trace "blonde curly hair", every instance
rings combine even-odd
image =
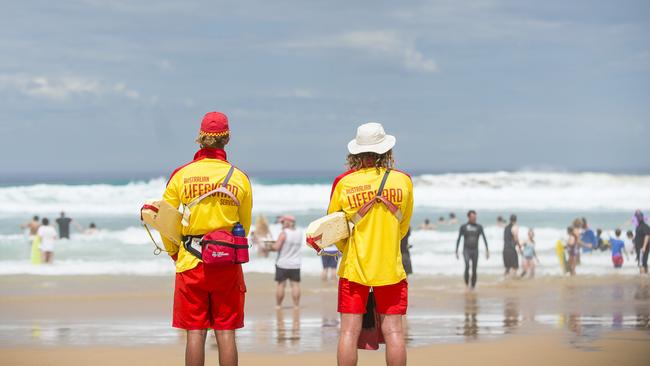
[[[200,134],[195,141],[203,148],[212,148],[223,149],[228,142],[230,138],[228,134],[221,136],[213,136],[205,134]]]
[[[358,154],[349,154],[347,157],[347,165],[349,169],[356,170],[371,167],[375,167],[378,172],[380,168],[391,169],[394,167],[394,162],[392,150],[390,150],[383,154],[379,154],[370,152],[366,152]]]

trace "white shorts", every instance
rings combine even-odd
[[[40,246],[40,250],[44,252],[53,252],[54,248],[54,244],[52,243],[41,243]]]

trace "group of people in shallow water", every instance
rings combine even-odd
[[[567,229],[567,239],[559,242],[560,248],[558,254],[564,267],[564,271],[572,276],[576,274],[576,268],[580,263],[580,254],[596,250],[605,251],[611,251],[613,268],[622,268],[624,257],[629,258],[628,251],[620,228],[616,228],[608,239],[603,238],[603,229],[593,231],[584,217],[575,219]],[[525,240],[520,240],[518,220],[516,215],[512,214],[507,222],[502,216],[498,216],[496,222],[497,227],[503,228],[503,252],[504,276],[509,277],[534,277],[536,266],[540,261],[537,255],[535,233],[533,228],[529,228]],[[477,214],[474,209],[467,212],[467,222],[460,226],[455,251],[456,258],[460,259],[459,249],[461,240],[463,241],[462,255],[465,264],[464,273],[464,281],[468,289],[474,289],[477,281],[477,271],[479,255],[479,241],[483,240],[485,247],[485,257],[489,260],[490,254],[487,239],[482,225],[477,223]],[[647,273],[650,235],[650,227],[647,223],[648,218],[638,209],[630,220],[625,224],[634,226],[634,231],[628,229],[626,236],[635,254],[635,259],[641,273]],[[429,219],[425,219],[424,223],[418,227],[422,230],[433,230]],[[519,272],[521,259],[521,271]]]
[[[611,257],[614,268],[622,268],[624,261],[624,257],[629,259],[628,249],[625,241],[625,237],[630,244],[629,246],[635,255],[635,260],[641,274],[648,274],[648,257],[650,237],[650,227],[647,223],[648,219],[640,210],[636,210],[632,218],[624,224],[633,226],[634,230],[628,230],[624,239],[622,236],[622,231],[619,227],[613,230],[613,234],[607,239],[603,238],[603,229],[598,229],[595,231],[590,227],[586,218],[576,218],[567,229],[568,236],[565,247],[565,251],[567,254],[566,271],[572,275],[576,275],[576,268],[580,263],[581,253],[587,253],[595,250],[606,251],[611,251]]]
[[[61,211],[60,216],[53,222],[57,225],[56,229],[47,217],[40,218],[38,215],[33,216],[32,220],[20,226],[25,231],[28,237],[28,251],[30,257],[34,257],[35,253],[40,253],[40,258],[36,261],[32,258],[35,263],[53,263],[55,244],[59,239],[70,239],[71,227],[72,224],[79,230],[85,233],[90,234],[96,232],[97,228],[95,223],[91,222],[88,228],[84,230],[78,223],[71,218],[66,216],[65,212]],[[38,246],[37,251],[33,248],[34,244]]]
[[[504,227],[503,238],[504,243],[503,252],[504,274],[508,277],[516,277],[519,269],[519,256],[523,257],[522,266],[522,270],[519,276],[524,277],[527,275],[532,278],[535,274],[535,270],[536,262],[539,263],[535,248],[535,233],[533,228],[529,229],[525,240],[522,243],[519,238],[519,227],[517,223],[517,216],[512,214],[509,223]],[[477,223],[477,214],[475,210],[470,210],[467,214],[467,222],[460,227],[456,244],[455,254],[457,259],[460,259],[459,252],[459,248],[461,240],[463,241],[463,258],[465,263],[464,278],[466,286],[470,289],[474,289],[477,281],[477,270],[479,254],[479,242],[482,238],[485,246],[485,255],[486,259],[490,258],[489,248],[486,236],[482,225]],[[499,223],[504,220],[499,217],[496,222]]]

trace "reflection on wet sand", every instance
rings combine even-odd
[[[291,309],[291,319],[290,326],[287,330],[287,324],[285,323],[284,314],[285,309],[280,308],[276,310],[276,339],[278,344],[286,344],[293,345],[297,344],[300,339],[300,321],[300,308],[295,308]]]
[[[650,284],[643,282],[637,286],[634,296],[635,303],[636,323],[636,328],[642,330],[650,330],[650,306],[648,305],[648,301],[650,298]]]
[[[555,286],[490,288],[480,291],[460,292],[441,290],[442,294],[426,294],[436,300],[423,300],[422,292],[418,293],[413,306],[404,320],[405,337],[409,347],[417,347],[431,344],[495,339],[506,334],[536,332],[539,327],[549,327],[565,330],[565,338],[572,347],[593,351],[592,341],[600,338],[603,332],[614,329],[650,331],[650,281],[632,279],[625,283],[592,283],[588,285],[570,279]],[[270,309],[264,314],[254,313],[247,319],[245,327],[237,332],[238,346],[242,352],[303,352],[335,350],[339,331],[339,315],[331,299],[336,293],[328,288],[314,295],[316,299],[302,309],[285,308],[274,311]],[[20,345],[61,345],[65,346],[102,345],[185,344],[185,332],[170,328],[168,319],[151,322],[113,322],[106,320],[91,322],[75,322],[45,319],[38,321],[11,321],[0,324],[0,344],[9,346]],[[211,331],[208,345],[214,347],[215,343]]]
[[[462,330],[462,335],[469,339],[477,339],[479,330],[478,327],[477,314],[479,309],[478,304],[476,293],[470,292],[465,294],[464,318],[464,322]]]
[[[519,309],[518,298],[508,297],[504,300],[503,313],[503,323],[504,333],[508,334],[512,333],[519,325]]]

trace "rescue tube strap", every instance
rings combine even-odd
[[[402,213],[398,206],[388,200],[382,196],[385,185],[388,177],[392,169],[387,169],[383,177],[379,188],[375,197],[371,200],[367,202],[352,216],[350,220],[353,224],[357,225],[365,216],[376,203],[383,203],[391,213],[396,217],[398,221],[402,221]]]
[[[150,238],[154,244],[156,248],[153,253],[155,254],[153,255],[158,255],[162,253],[163,251],[167,253],[171,253],[172,252],[160,247],[155,240],[147,225],[143,223],[143,225],[147,232]]]
[[[315,237],[307,237],[306,240],[307,244],[316,251],[318,256],[326,256],[337,257],[339,256],[339,252],[333,253],[329,253],[324,251],[316,242],[322,240],[322,234]]]
[[[196,205],[204,199],[216,193],[222,193],[226,195],[233,200],[236,206],[240,206],[240,203],[236,196],[229,190],[227,189],[227,185],[233,174],[235,169],[232,164],[223,182],[216,188],[200,196],[193,201],[188,204],[184,206],[183,211],[182,226],[189,226],[190,209]]]

